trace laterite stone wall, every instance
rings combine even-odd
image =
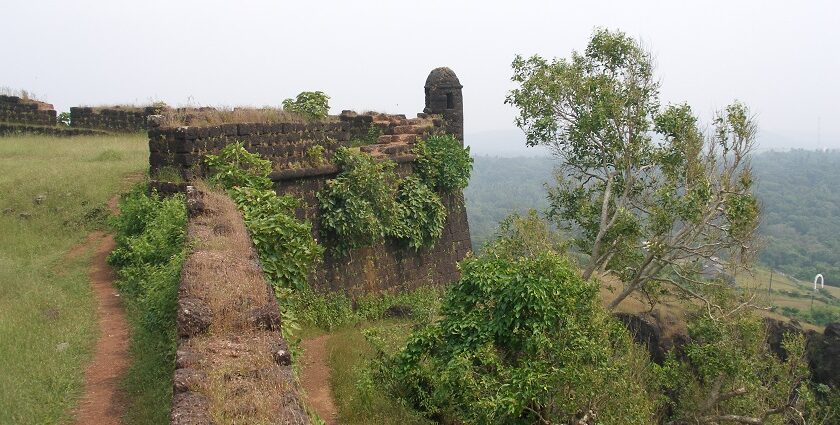
[[[114,132],[139,132],[147,129],[147,116],[155,114],[159,112],[159,108],[153,107],[140,107],[114,106],[112,107],[74,107],[70,108],[71,122],[71,126],[77,128],[85,128],[106,130]]]
[[[28,99],[23,99],[16,96],[10,96],[0,95],[0,122],[52,126],[56,125],[56,112],[51,104]]]

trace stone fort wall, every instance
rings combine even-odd
[[[348,146],[352,140],[366,137],[373,126],[382,133],[375,142],[359,148],[380,159],[397,162],[397,173],[404,176],[413,173],[414,156],[410,151],[418,139],[429,134],[446,131],[463,140],[463,105],[460,82],[449,68],[438,68],[431,73],[426,83],[426,103],[424,112],[411,119],[403,115],[359,114],[349,111],[319,122],[243,123],[211,126],[188,126],[173,128],[154,128],[149,131],[150,173],[154,176],[164,171],[180,173],[187,181],[207,175],[202,159],[208,154],[216,154],[227,144],[241,142],[248,151],[260,154],[271,161],[275,170],[271,175],[278,193],[296,195],[304,201],[296,214],[313,222],[313,235],[327,247],[327,253],[323,263],[311,278],[311,286],[323,290],[341,290],[352,293],[386,290],[410,289],[427,284],[442,285],[457,279],[459,275],[456,265],[471,248],[469,229],[462,193],[447,195],[442,200],[447,209],[447,219],[442,237],[434,247],[417,251],[393,241],[357,250],[344,257],[333,256],[328,241],[322,241],[319,228],[320,218],[316,195],[339,170],[333,165],[322,165],[309,155],[309,148],[318,145],[324,148],[325,158],[329,160],[339,146]]]
[[[137,132],[147,130],[147,116],[156,114],[160,112],[160,108],[152,106],[142,107],[120,106],[112,106],[110,107],[71,107],[70,111],[71,127],[78,128],[100,129],[115,132]]]
[[[46,103],[29,99],[25,99],[15,96],[0,95],[0,122],[11,123],[52,126],[56,125],[56,121],[57,115],[53,105]]]

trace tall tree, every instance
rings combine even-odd
[[[751,193],[752,180],[749,159],[757,129],[746,107],[736,102],[715,115],[712,133],[704,134],[688,104],[660,106],[658,82],[654,78],[652,57],[639,43],[623,33],[596,29],[584,53],[573,52],[570,59],[545,60],[537,55],[526,59],[518,55],[513,63],[515,88],[505,100],[520,110],[515,123],[526,132],[528,145],[547,145],[560,161],[557,173],[557,186],[549,191],[549,217],[578,229],[577,247],[590,255],[582,276],[587,279],[597,271],[615,272],[626,285],[609,307],[614,308],[630,294],[654,284],[668,284],[706,302],[710,313],[717,308],[701,290],[704,282],[697,278],[697,270],[712,261],[730,269],[745,263],[754,252],[752,240],[759,216],[758,203]]]

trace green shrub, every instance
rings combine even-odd
[[[398,239],[406,241],[409,246],[417,250],[423,247],[431,247],[441,237],[446,217],[446,210],[438,195],[416,177],[407,177],[401,180],[397,194],[398,214],[398,219],[393,228],[389,230],[390,235]]]
[[[325,148],[320,145],[314,145],[307,149],[306,157],[310,165],[316,167],[323,165],[326,161],[324,154],[325,154]]]
[[[485,247],[484,253],[488,255],[507,258],[528,257],[547,251],[563,254],[566,252],[567,245],[553,229],[549,223],[539,217],[536,210],[530,209],[527,216],[522,216],[517,213],[511,214],[500,222],[493,241]]]
[[[224,147],[219,155],[207,155],[205,160],[210,172],[210,182],[228,189],[238,186],[259,189],[269,189],[273,186],[268,176],[272,169],[271,162],[262,158],[259,154],[253,154],[247,151],[239,141]]]
[[[414,151],[417,156],[416,165],[416,171],[423,181],[432,188],[443,193],[449,193],[463,189],[468,185],[473,161],[469,153],[469,147],[463,148],[458,140],[451,135],[432,135],[416,144]]]
[[[323,119],[328,115],[329,107],[328,101],[331,98],[321,91],[308,92],[310,91],[304,91],[297,95],[296,99],[287,98],[282,102],[282,106],[285,111],[293,112],[302,114],[314,119]]]
[[[375,244],[383,239],[395,225],[399,212],[396,200],[396,194],[398,179],[394,171],[395,164],[390,161],[379,162],[369,155],[353,151],[347,148],[339,148],[333,158],[342,171],[335,178],[328,181],[325,188],[317,194],[321,213],[321,223],[324,236],[333,240],[336,253],[346,255],[350,250]]]
[[[58,114],[57,119],[57,124],[60,126],[66,126],[64,127],[70,126],[71,122],[71,116],[69,112],[62,112]]]
[[[125,303],[128,320],[131,326],[131,364],[122,381],[126,396],[132,400],[132,410],[125,419],[129,423],[159,423],[167,420],[172,401],[172,380],[177,337],[176,330],[177,295],[181,269],[185,254],[185,231],[187,216],[183,197],[179,195],[162,199],[155,193],[148,195],[146,185],[139,185],[120,199],[120,215],[112,218],[117,246],[109,257],[109,262],[117,268],[117,286]]]
[[[263,271],[274,286],[289,288],[302,289],[307,287],[307,279],[311,270],[323,254],[323,248],[312,238],[311,223],[296,219],[294,213],[299,201],[291,196],[279,196],[272,190],[265,190],[246,187],[235,187],[228,191],[242,212],[245,223],[254,244],[259,254]]]
[[[808,412],[814,408],[814,397],[807,385],[810,378],[805,352],[804,335],[791,333],[784,336],[783,346],[788,358],[781,360],[766,345],[766,329],[760,316],[744,310],[724,318],[711,318],[704,307],[702,311],[695,311],[688,327],[689,343],[683,347],[684,357],[678,361],[673,353],[658,370],[663,393],[668,394],[670,401],[668,423],[714,423],[716,418],[727,416],[746,418],[742,423],[804,423],[797,412]],[[735,304],[733,299],[721,307],[728,308]]]
[[[577,270],[563,257],[551,251],[529,257],[501,258],[489,256],[468,259],[461,263],[462,278],[448,289],[441,310],[441,320],[411,336],[405,348],[394,356],[383,353],[377,376],[399,398],[433,418],[446,423],[575,423],[590,410],[597,412],[599,423],[646,424],[652,422],[657,407],[646,386],[649,377],[647,356],[632,343],[624,328],[601,309],[598,303],[596,285],[581,279]]]

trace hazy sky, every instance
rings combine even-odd
[[[510,84],[510,64],[515,54],[567,57],[573,49],[582,50],[595,26],[620,29],[642,40],[655,54],[664,102],[688,101],[704,119],[735,98],[745,102],[758,114],[763,147],[840,147],[840,6],[834,1],[618,1],[612,2],[372,1],[297,2],[265,1],[2,1],[0,86],[30,90],[64,111],[71,106],[110,103],[145,103],[158,99],[173,105],[275,105],[303,90],[322,90],[329,94],[333,111],[371,109],[411,115],[423,109],[423,81],[433,67],[450,66],[464,85],[466,133],[513,130],[514,109],[502,103]]]

